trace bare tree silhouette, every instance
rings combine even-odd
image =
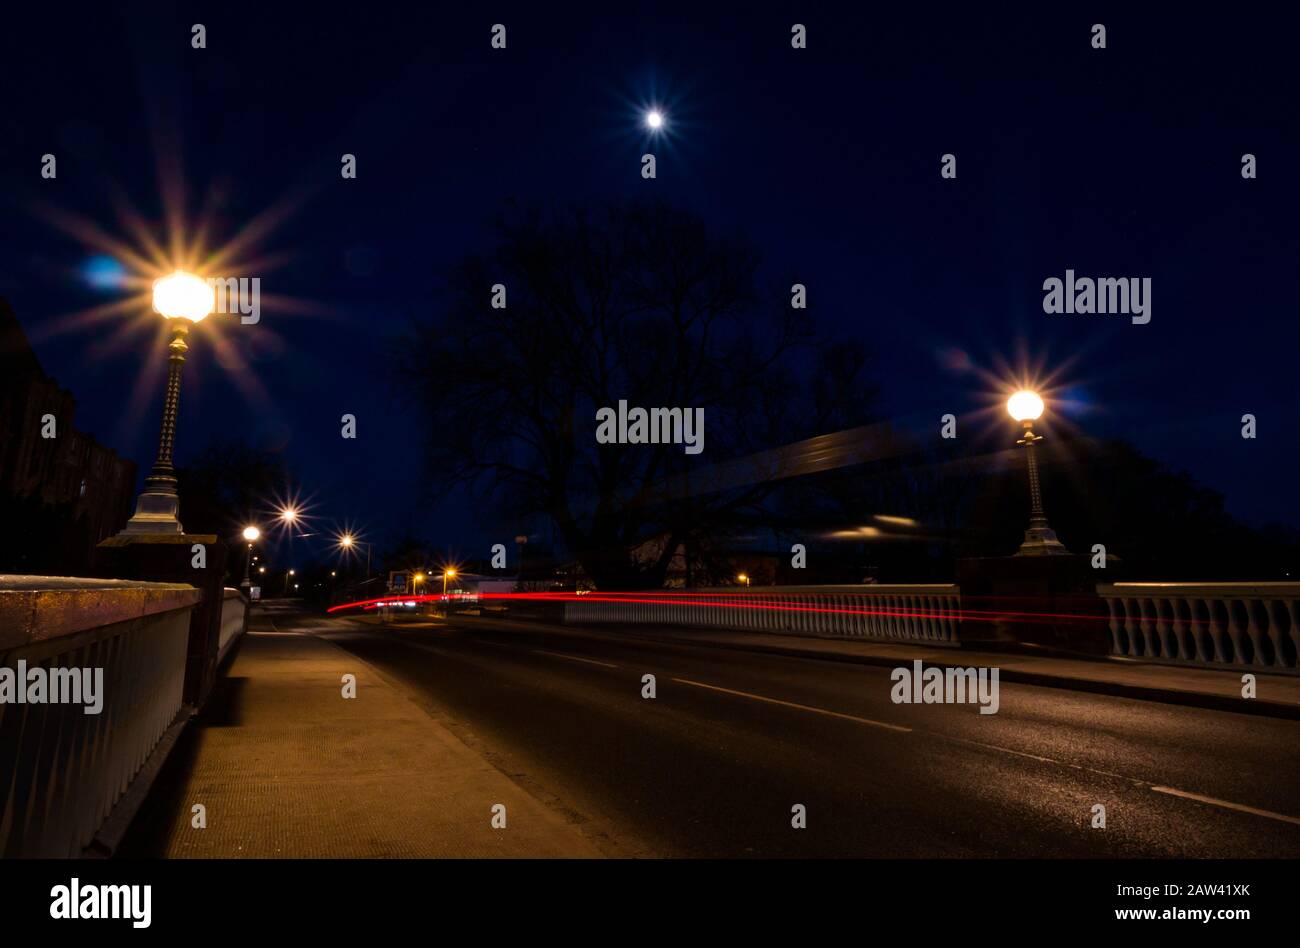
[[[856,346],[815,342],[808,309],[792,309],[789,283],[764,291],[757,256],[746,245],[711,234],[697,218],[662,204],[634,204],[550,213],[509,211],[499,223],[500,242],[493,255],[465,260],[450,276],[448,302],[431,323],[414,327],[395,354],[400,388],[429,420],[427,459],[431,477],[440,484],[468,483],[514,514],[545,513],[552,518],[566,547],[600,589],[660,586],[675,551],[759,516],[780,470],[758,471],[743,484],[708,489],[711,466],[865,419],[871,400],[864,378],[865,352]],[[596,411],[621,401],[631,406],[705,410],[704,453],[689,456],[680,444],[597,444]],[[635,556],[632,549],[652,535],[664,538],[649,560]],[[505,287],[505,307],[492,307],[493,286]]]

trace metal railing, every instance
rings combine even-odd
[[[669,625],[814,636],[883,640],[922,641],[939,644],[958,644],[960,620],[960,587],[947,584],[904,585],[784,586],[695,591],[660,591],[631,594],[603,594],[594,592],[578,601],[566,602],[564,620],[568,623],[623,623]]]
[[[225,660],[230,650],[247,629],[249,606],[249,602],[237,588],[224,587],[218,653],[218,665]]]
[[[1127,583],[1098,585],[1097,590],[1109,609],[1112,654],[1153,660],[1210,667],[1225,666],[1296,672],[1300,643],[1300,583],[1265,582],[1261,583]]]
[[[0,857],[70,857],[82,854],[181,710],[191,612],[202,594],[188,585],[85,579],[0,576],[0,670],[11,669],[14,683],[19,669],[49,678],[50,670],[102,670],[99,713],[87,714],[85,703],[48,703],[27,692],[21,704],[13,694],[0,703]]]

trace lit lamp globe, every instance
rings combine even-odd
[[[1012,418],[1019,422],[1031,422],[1036,420],[1041,416],[1044,409],[1043,399],[1036,393],[1030,390],[1020,390],[1011,395],[1007,403],[1008,411]]]
[[[197,323],[211,313],[214,307],[214,291],[205,280],[195,275],[177,270],[173,274],[155,281],[153,287],[153,308],[167,319],[183,319]]]
[[[214,290],[205,280],[193,274],[178,270],[155,281],[153,287],[153,308],[168,320],[171,335],[167,383],[157,457],[137,502],[135,513],[121,532],[125,536],[183,534],[185,530],[178,519],[179,503],[173,458],[182,370],[188,348],[185,339],[191,325],[205,318],[214,309]]]
[[[260,530],[254,526],[248,526],[243,531],[243,538],[250,543],[255,542],[260,536]]]

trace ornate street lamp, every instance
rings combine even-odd
[[[201,278],[179,270],[154,282],[153,290],[153,308],[167,319],[171,334],[168,376],[157,458],[138,498],[135,512],[122,531],[125,535],[182,534],[184,530],[178,518],[179,500],[173,461],[173,448],[176,429],[181,373],[188,347],[185,340],[191,325],[200,321],[212,311],[214,304],[214,290]]]
[[[1021,389],[1008,398],[1007,406],[1010,416],[1023,425],[1024,434],[1017,444],[1026,447],[1026,453],[1031,499],[1030,525],[1025,534],[1025,538],[1016,555],[1061,555],[1069,553],[1048,524],[1043,508],[1037,463],[1035,444],[1043,438],[1032,431],[1033,422],[1040,417],[1044,409],[1043,400],[1036,392]]]
[[[247,551],[245,575],[241,587],[247,595],[251,587],[251,581],[250,576],[252,552],[254,542],[260,537],[260,530],[255,526],[250,525],[243,530],[243,537],[247,543]]]

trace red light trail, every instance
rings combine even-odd
[[[368,610],[387,605],[397,606],[424,602],[506,600],[597,603],[621,603],[651,605],[684,605],[701,608],[745,609],[759,611],[874,616],[898,618],[951,618],[957,621],[1030,621],[1046,619],[1067,620],[1109,621],[1108,616],[1094,614],[1060,613],[951,608],[941,605],[931,609],[837,607],[766,601],[766,595],[741,592],[665,592],[609,593],[540,592],[463,594],[431,594],[379,597],[329,607],[328,613],[357,608]]]

